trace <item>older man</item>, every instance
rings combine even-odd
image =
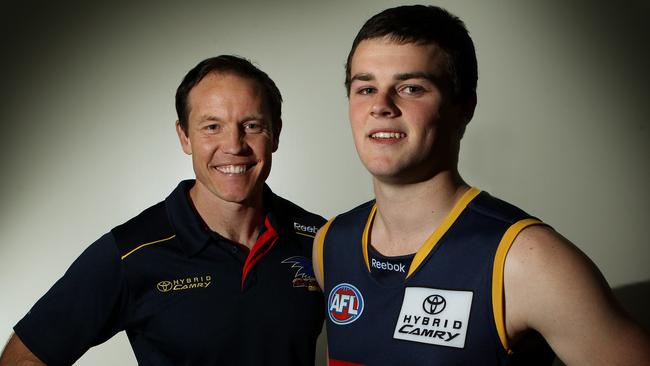
[[[1,365],[70,365],[89,348],[105,341],[121,330],[126,330],[139,365],[260,365],[279,361],[286,365],[313,365],[315,345],[322,323],[322,295],[315,281],[311,267],[311,238],[324,220],[277,196],[264,183],[271,169],[272,153],[277,150],[281,126],[281,95],[273,81],[248,61],[234,56],[220,56],[202,61],[185,76],[176,93],[177,122],[176,129],[183,151],[191,155],[196,179],[181,182],[167,198],[125,223],[114,228],[90,246],[18,324],[0,360]]]

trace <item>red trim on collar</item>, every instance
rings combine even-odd
[[[243,289],[246,278],[249,272],[274,245],[280,236],[270,223],[268,215],[264,222],[266,230],[259,236],[250,252],[249,253],[244,264],[241,283],[241,288]]]

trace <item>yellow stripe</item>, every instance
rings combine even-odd
[[[330,226],[336,217],[335,217],[331,218],[327,223],[320,228],[320,235],[316,243],[316,253],[317,257],[316,259],[318,264],[320,275],[321,280],[324,286],[324,270],[323,259],[324,243],[325,237]]]
[[[518,234],[524,229],[529,226],[543,224],[541,221],[534,219],[525,219],[519,221],[512,225],[504,234],[499,244],[495,255],[492,280],[492,292],[493,312],[497,331],[502,345],[509,354],[512,353],[508,343],[505,321],[504,294],[503,288],[505,260],[508,252]]]
[[[136,251],[146,246],[162,242],[167,241],[174,238],[177,235],[175,235],[170,236],[170,237],[154,241],[142,244],[135,248],[130,251],[121,257],[122,261],[123,260],[130,255]]]
[[[472,187],[466,192],[465,192],[458,202],[454,206],[445,219],[424,243],[416,253],[412,261],[407,274],[408,279],[419,267],[441,238],[452,225],[466,207],[481,191],[476,188]]]
[[[364,260],[368,271],[371,271],[370,267],[368,251],[368,240],[370,229],[374,220],[377,208],[376,204],[374,204],[368,217],[362,236],[362,251]]]
[[[314,238],[315,236],[316,235],[311,235],[300,232],[296,232],[298,231],[294,232],[299,235],[305,236],[307,237]]]

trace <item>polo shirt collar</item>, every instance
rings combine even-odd
[[[210,232],[205,228],[205,224],[201,219],[190,201],[189,195],[189,191],[195,184],[195,180],[185,180],[180,182],[176,188],[165,200],[168,217],[183,250],[189,255],[195,254],[206,246],[210,239]]]
[[[204,248],[210,241],[214,234],[216,234],[216,239],[220,238],[225,241],[218,233],[214,233],[207,228],[195,209],[189,198],[189,190],[195,185],[195,180],[185,180],[180,182],[176,188],[165,200],[168,217],[182,248],[188,256],[194,255]],[[268,185],[264,184],[263,191],[263,203],[266,214],[266,218],[272,227],[276,229],[281,235],[284,232],[281,220],[281,214],[277,209],[278,198],[271,190]],[[265,231],[264,227],[260,233],[260,235]]]

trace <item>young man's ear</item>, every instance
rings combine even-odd
[[[177,120],[175,125],[177,134],[182,148],[185,153],[189,155],[192,155],[191,142],[185,131],[182,126],[179,120]]]

